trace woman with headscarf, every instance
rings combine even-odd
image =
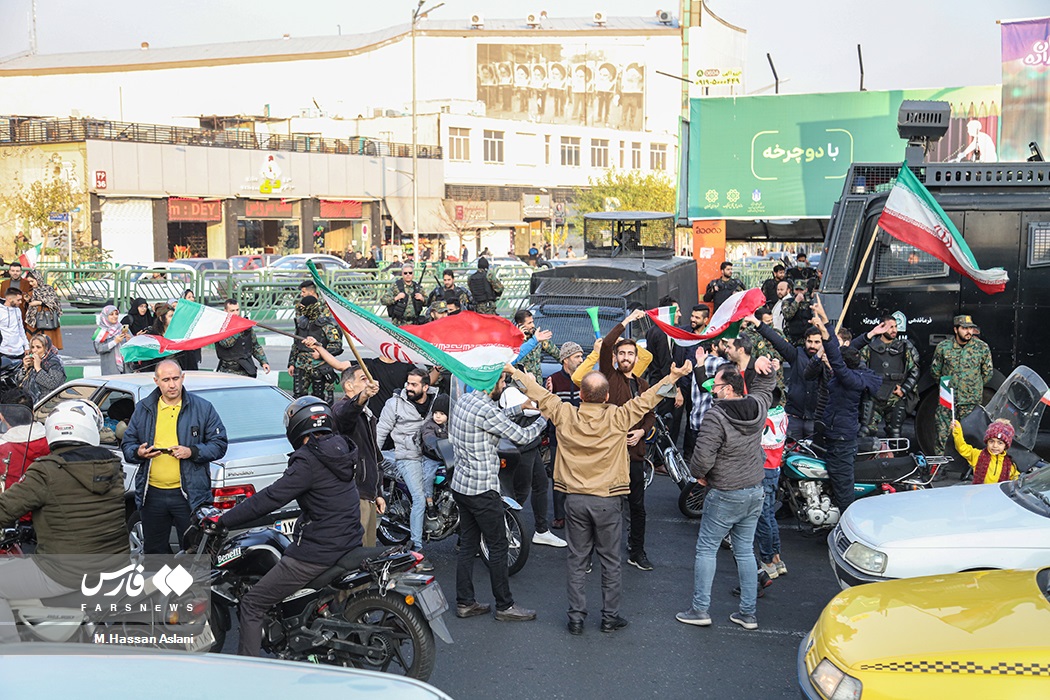
[[[175,358],[184,371],[194,371],[198,370],[202,357],[202,353],[201,349],[182,351]],[[180,300],[195,302],[195,294],[191,289],[187,288],[183,293]]]
[[[128,327],[130,334],[133,336],[150,333],[154,320],[154,316],[150,309],[148,304],[144,298],[136,298],[131,301],[129,312],[120,322]]]
[[[56,349],[48,336],[43,333],[38,333],[31,338],[30,345],[30,350],[23,359],[22,365],[18,370],[15,377],[20,387],[30,394],[34,401],[38,401],[48,393],[57,388],[66,381],[65,371]]]
[[[96,318],[97,328],[93,336],[94,349],[100,358],[101,374],[106,375],[123,373],[125,365],[119,348],[132,337],[129,331],[118,319],[119,311],[114,305],[107,305]]]
[[[26,309],[25,325],[28,334],[42,333],[48,337],[55,349],[59,350],[63,348],[60,320],[62,309],[55,289],[45,283],[41,274],[36,270],[31,270],[26,274],[32,291],[25,297]]]

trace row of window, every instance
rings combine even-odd
[[[450,127],[447,153],[451,161],[470,161],[470,129]],[[485,129],[483,133],[483,160],[489,164],[501,164],[505,162],[504,144],[505,132]],[[643,166],[643,143],[619,141],[618,167],[640,170]],[[560,166],[580,167],[582,142],[581,137],[560,136]],[[615,164],[610,156],[610,139],[590,139],[590,167],[607,168]],[[667,144],[651,143],[649,147],[649,170],[667,171]],[[544,135],[544,165],[552,165],[552,136]]]

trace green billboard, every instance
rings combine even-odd
[[[957,88],[691,99],[687,177],[687,218],[692,219],[748,219],[828,217],[836,200],[840,197],[848,169],[852,162],[899,163],[904,159],[905,142],[898,137],[896,126],[898,108],[903,99],[948,101],[953,108],[950,129],[930,154],[930,161],[949,161],[965,150],[969,141],[965,125],[970,119],[999,117],[999,86]]]

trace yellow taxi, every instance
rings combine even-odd
[[[958,700],[969,698],[1050,698],[1050,567],[1037,571],[982,571],[888,581],[849,588],[827,605],[810,634],[801,643],[798,656],[798,677],[803,699],[824,700],[947,698]]]

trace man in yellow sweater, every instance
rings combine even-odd
[[[582,634],[586,614],[585,565],[593,549],[602,566],[602,632],[612,632],[623,628],[629,623],[619,615],[621,583],[622,502],[630,490],[627,432],[662,399],[658,391],[692,372],[688,360],[683,367],[673,366],[669,375],[640,395],[619,406],[608,405],[609,382],[600,372],[592,372],[583,377],[580,393],[581,403],[578,407],[563,401],[539,385],[531,375],[508,366],[507,371],[522,385],[527,396],[536,402],[540,411],[557,428],[558,444],[554,467],[554,489],[565,493],[569,612],[568,631],[575,635]]]

